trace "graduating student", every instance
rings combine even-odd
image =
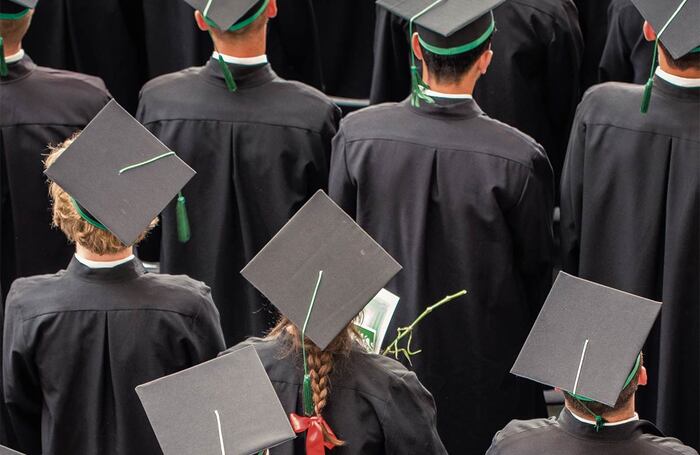
[[[579,455],[595,454],[606,455],[697,455],[696,451],[673,438],[667,438],[650,422],[640,419],[635,410],[635,394],[639,386],[647,385],[647,373],[640,350],[661,308],[659,303],[561,273],[558,278],[513,368],[514,374],[564,390],[565,406],[557,418],[524,421],[514,420],[496,434],[487,455],[539,455],[556,454]]]
[[[489,69],[489,76],[481,81],[474,91],[474,97],[489,115],[528,134],[544,147],[553,166],[557,180],[563,163],[569,131],[577,103],[580,99],[579,75],[583,52],[583,43],[576,8],[571,0],[520,0],[505,2],[493,10],[497,29],[492,38],[493,59]],[[390,101],[401,101],[408,95],[410,90],[408,20],[392,14],[379,3],[375,33],[374,62],[371,96],[372,104]],[[475,2],[467,0],[442,0],[443,3],[455,3],[466,9]]]
[[[30,455],[89,454],[159,454],[159,448],[134,391],[135,386],[213,358],[225,346],[217,312],[207,286],[184,276],[147,274],[132,249],[147,233],[158,213],[195,173],[113,101],[102,110],[81,134],[53,150],[47,161],[54,223],[76,247],[75,255],[66,269],[54,274],[17,279],[7,297],[3,352],[4,396],[19,449]]]
[[[51,216],[42,162],[48,144],[57,144],[87,124],[111,98],[101,79],[81,74],[37,66],[22,48],[22,40],[30,25],[36,0],[0,0],[0,158],[0,275],[1,303],[14,279],[18,277],[55,272],[62,268],[70,258],[72,249],[60,232],[51,228]]]
[[[262,334],[274,321],[263,307],[263,299],[238,273],[272,236],[316,190],[327,186],[331,143],[339,118],[339,109],[319,92],[298,82],[285,81],[276,76],[265,56],[267,22],[277,11],[276,0],[216,0],[209,2],[192,0],[198,26],[210,33],[217,51],[205,66],[163,76],[148,83],[143,89],[137,117],[168,146],[175,150],[199,173],[185,192],[193,227],[189,242],[181,243],[175,231],[175,208],[171,205],[162,215],[161,270],[170,273],[185,273],[210,285],[221,314],[224,333],[230,344],[250,335]]]
[[[402,298],[394,319],[398,326],[406,326],[430,304],[459,289],[467,289],[470,295],[449,311],[433,315],[414,339],[423,350],[412,366],[435,397],[441,418],[437,424],[449,453],[483,453],[495,432],[514,416],[533,417],[545,411],[540,388],[509,376],[508,371],[551,285],[553,185],[552,169],[542,148],[528,136],[487,116],[472,97],[474,86],[488,68],[492,55],[489,37],[495,26],[491,11],[500,1],[492,0],[482,7],[454,2],[438,3],[416,19],[412,47],[423,68],[423,81],[416,80],[413,96],[401,103],[376,106],[347,116],[335,138],[330,181],[330,195],[407,269],[391,283],[390,290]],[[386,1],[402,17],[412,18],[433,2],[417,2]]]
[[[642,29],[644,20],[630,0],[612,0],[608,13],[608,20],[607,37],[599,66],[599,82],[614,81],[642,84],[648,80],[649,62],[653,57],[653,44],[645,39]]]
[[[603,84],[590,90],[579,107],[569,147],[562,183],[562,241],[564,270],[581,277],[664,302],[663,315],[648,341],[646,361],[651,367],[650,385],[640,399],[641,410],[666,433],[678,437],[695,448],[700,445],[700,363],[700,289],[696,283],[700,272],[700,63],[700,3],[696,0],[634,0],[645,21],[644,36],[657,43],[659,64],[646,86],[612,83]]]
[[[267,338],[251,338],[232,348],[228,352],[251,346],[257,351],[298,438],[271,450],[271,455],[324,454],[327,447],[333,455],[371,455],[376,454],[429,455],[447,453],[437,433],[435,404],[430,394],[412,373],[395,360],[368,352],[359,341],[351,322],[364,307],[402,267],[327,196],[319,190],[244,269],[241,273],[280,310],[282,316]]]

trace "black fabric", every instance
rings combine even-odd
[[[429,315],[414,334],[412,348],[424,350],[412,360],[414,371],[435,397],[439,413],[438,428],[449,453],[484,453],[494,433],[515,416],[540,416],[545,412],[540,386],[508,374],[546,296],[552,280],[552,238],[553,182],[551,167],[541,147],[525,135],[486,116],[473,100],[440,102],[413,109],[407,100],[399,104],[386,104],[352,114],[345,119],[334,141],[329,194],[405,268],[386,288],[401,298],[388,333],[411,323],[425,308],[449,294],[465,288],[470,294]]]
[[[700,355],[700,290],[697,279],[700,274],[700,131],[700,88],[691,89],[676,87],[656,77],[649,112],[640,114],[643,86],[617,83],[607,83],[594,87],[587,93],[578,109],[569,147],[562,183],[561,230],[564,271],[629,292],[663,302],[661,316],[647,342],[645,360],[650,377],[649,384],[639,395],[640,413],[657,423],[664,433],[677,437],[695,448],[700,442],[700,407],[700,365],[697,361]]]
[[[194,21],[192,8],[181,0],[144,0],[129,2],[118,0],[52,0],[40,2],[34,13],[32,24],[23,44],[40,65],[73,70],[100,76],[119,103],[132,113],[136,111],[139,90],[145,82],[156,76],[206,62],[211,54],[212,44],[208,34],[198,30]],[[319,88],[324,87],[318,36],[312,0],[278,0],[279,15],[270,22],[268,33],[268,56],[280,75],[285,78],[303,81]]]
[[[137,259],[110,269],[91,269],[73,259],[67,269],[56,274],[15,280],[7,300],[3,356],[5,396],[13,428],[18,438],[17,449],[28,454],[161,454],[160,449],[134,390],[138,385],[213,358],[224,346],[218,315],[207,286],[186,277],[147,274]]]
[[[573,0],[577,7],[579,16],[580,25],[585,45],[584,48],[580,82],[582,93],[588,88],[598,82],[598,68],[605,44],[607,32],[607,27],[608,21],[607,16],[609,6],[612,0]]]
[[[1,196],[0,219],[2,235],[0,243],[0,286],[5,294],[16,277],[56,272],[65,266],[73,250],[60,230],[51,228],[50,202],[43,163],[50,144],[57,145],[85,126],[109,100],[110,96],[100,79],[80,74],[36,66],[26,55],[21,61],[8,64],[9,76],[0,78],[0,181]]]
[[[496,8],[494,14],[497,30],[492,39],[493,59],[487,74],[479,79],[473,95],[487,114],[530,135],[545,148],[553,167],[557,181],[563,163],[570,125],[579,97],[579,69],[581,64],[583,45],[575,8],[571,0],[511,0]],[[392,15],[382,8],[378,8],[375,35],[375,54],[371,98],[373,104],[389,101],[400,101],[408,95],[410,90],[409,52],[407,22]]]
[[[696,451],[684,445],[676,439],[665,437],[652,423],[645,420],[639,420],[615,426],[605,426],[597,433],[593,425],[577,420],[568,409],[564,409],[557,418],[524,421],[514,420],[495,435],[493,442],[486,455],[534,455],[551,454],[582,455],[598,454],[603,455],[697,455]]]
[[[355,347],[347,357],[337,356],[330,377],[331,388],[327,404],[322,415],[339,439],[344,440],[346,444],[332,449],[333,455],[438,455],[447,454],[435,427],[436,416],[435,403],[429,392],[422,386],[415,374],[409,371],[399,363],[383,356],[367,353]],[[252,338],[232,348],[228,352],[252,345],[257,351],[286,412],[303,415],[302,388],[303,369],[301,355],[292,351],[291,346],[279,339],[267,340]],[[304,435],[299,434],[296,439],[271,449],[271,455],[306,455]]]
[[[268,64],[251,67],[230,65],[238,86],[237,92],[228,92],[218,61],[210,59],[206,66],[187,70],[155,79],[144,87],[137,116],[140,121],[198,173],[184,190],[192,232],[192,239],[184,245],[177,240],[174,203],[167,207],[162,216],[161,270],[170,273],[183,273],[205,282],[212,287],[212,293],[221,313],[222,324],[227,341],[232,345],[248,336],[261,334],[272,322],[271,309],[262,296],[240,275],[240,271],[316,190],[326,188],[330,155],[330,140],[335,133],[340,114],[338,108],[319,92],[302,84],[279,79]]]
[[[647,41],[644,37],[642,29],[644,20],[639,12],[630,0],[612,0],[609,10],[607,36],[599,67],[599,82],[616,81],[643,84],[648,80],[652,64],[654,43]]]

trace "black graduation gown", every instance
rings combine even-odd
[[[224,347],[218,315],[207,286],[183,276],[147,274],[137,259],[111,269],[89,269],[74,258],[67,269],[56,274],[19,279],[13,284],[7,302],[3,352],[5,396],[12,424],[19,441],[18,449],[30,455],[95,454],[145,455],[162,453],[134,389],[138,385],[192,366],[215,357]]]
[[[429,305],[463,288],[470,294],[431,314],[419,327],[412,346],[424,350],[412,360],[414,370],[436,399],[439,415],[438,428],[449,453],[484,453],[494,433],[515,416],[544,416],[543,396],[540,387],[508,373],[550,288],[552,276],[552,234],[553,182],[551,167],[541,147],[525,134],[485,116],[473,99],[415,108],[407,101],[373,107],[347,116],[334,141],[328,194],[404,267],[387,288],[401,297],[389,331],[394,335],[398,326],[407,326]]]
[[[673,438],[666,438],[651,422],[640,420],[614,426],[607,426],[596,432],[593,425],[577,420],[568,409],[563,409],[558,418],[539,419],[528,421],[512,421],[494,437],[493,444],[485,455],[548,455],[552,454],[581,455],[697,455],[696,451]]]
[[[20,62],[8,64],[9,76],[0,78],[0,185],[1,195],[0,218],[2,237],[0,241],[0,281],[3,292],[7,292],[12,281],[17,277],[56,272],[66,265],[74,249],[59,230],[51,228],[51,212],[43,163],[49,144],[59,144],[86,125],[109,100],[110,96],[100,79],[86,75],[37,66],[26,55]]]
[[[398,362],[383,356],[364,352],[358,347],[353,349],[347,357],[337,359],[330,377],[331,387],[328,403],[323,412],[323,416],[338,438],[345,441],[346,445],[336,447],[326,453],[336,455],[426,455],[447,454],[436,429],[436,413],[434,400],[415,375]],[[295,413],[303,417],[302,387],[303,372],[302,359],[299,354],[289,353],[290,348],[284,341],[251,338],[225,352],[230,352],[246,346],[254,346],[267,372],[286,414]],[[271,449],[271,455],[306,455],[304,435],[300,435],[296,439]]]
[[[239,89],[234,93],[228,91],[217,61],[211,59],[207,65],[160,77],[148,83],[143,89],[137,117],[152,132],[199,173],[184,188],[192,234],[191,240],[185,244],[178,242],[174,203],[162,213],[161,270],[168,273],[184,273],[211,286],[214,299],[218,305],[227,342],[232,344],[252,335],[261,335],[272,321],[263,297],[238,273],[318,188],[326,188],[332,135],[336,133],[339,109],[318,91],[302,84],[279,79],[269,65],[250,67],[231,65]]]
[[[580,96],[579,85],[579,73],[582,59],[583,43],[575,6],[571,0],[511,0],[496,8],[494,12],[497,30],[492,39],[493,59],[487,74],[479,79],[473,95],[488,115],[528,134],[543,146],[551,161],[557,180],[563,163],[570,125]],[[409,52],[407,22],[378,7],[375,35],[375,54],[371,96],[371,104],[403,100],[410,92]]]
[[[640,114],[643,86],[609,82],[592,88],[579,106],[570,143],[562,182],[561,231],[564,271],[629,292],[663,302],[661,314],[647,342],[645,361],[650,377],[648,386],[639,391],[640,413],[658,424],[664,433],[679,438],[695,448],[700,442],[700,307],[700,163],[700,89],[681,88],[670,84],[656,76],[649,113]]]
[[[612,0],[574,0],[578,11],[580,26],[583,35],[584,43],[584,50],[581,71],[581,86],[582,92],[592,85],[596,84],[598,80],[598,69],[606,38],[608,8]]]
[[[608,28],[606,41],[599,67],[599,82],[615,81],[641,84],[646,83],[650,72],[653,55],[653,43],[648,41],[644,38],[642,30],[644,19],[630,0],[612,0],[608,15]]]

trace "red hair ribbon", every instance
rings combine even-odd
[[[299,433],[307,431],[306,440],[306,455],[325,455],[325,448],[331,449],[336,446],[332,443],[324,440],[323,429],[334,438],[337,439],[327,422],[320,416],[303,417],[291,412],[290,417],[291,425],[295,433]]]

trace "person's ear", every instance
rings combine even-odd
[[[278,11],[277,2],[276,0],[270,0],[266,10],[266,14],[269,19],[271,19],[277,16]]]
[[[648,41],[652,42],[656,40],[657,36],[655,31],[651,25],[648,21],[645,21],[643,27],[643,32],[644,38]]]
[[[423,59],[423,55],[422,48],[419,41],[417,32],[414,32],[413,36],[411,41],[412,49],[417,59],[422,61]]]
[[[198,27],[201,31],[207,31],[209,30],[209,26],[206,22],[203,16],[199,10],[195,10],[194,15],[196,23]]]
[[[648,377],[646,368],[642,365],[638,380],[638,385],[642,386],[646,386],[648,382]]]
[[[484,52],[479,58],[476,63],[477,69],[479,74],[484,75],[487,71],[492,61],[493,56],[493,52],[490,48]]]

